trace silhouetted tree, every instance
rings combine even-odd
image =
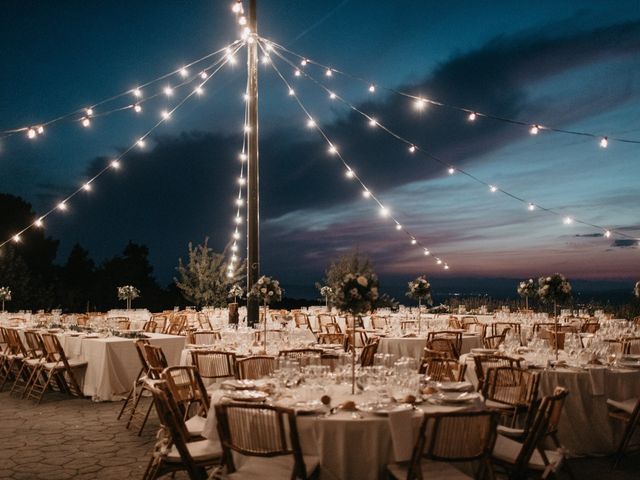
[[[95,263],[89,256],[89,252],[83,248],[77,243],[72,249],[67,260],[66,264],[62,267],[60,275],[60,283],[58,293],[58,300],[65,309],[76,312],[80,312],[89,309],[91,301],[92,284],[95,282]]]

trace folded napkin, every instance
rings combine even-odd
[[[388,416],[395,461],[400,462],[407,461],[411,459],[413,448],[415,441],[414,437],[413,420],[414,409],[391,411]]]
[[[589,376],[590,376],[591,390],[592,395],[596,396],[600,396],[604,395],[605,391],[605,376],[606,368],[601,367],[599,368],[588,368]]]

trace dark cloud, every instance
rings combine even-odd
[[[603,234],[601,233],[591,233],[587,234],[576,234],[575,237],[582,238],[596,238],[603,237]]]
[[[611,246],[613,247],[622,248],[631,248],[636,247],[640,245],[640,243],[638,240],[630,239],[616,239],[612,242]]]

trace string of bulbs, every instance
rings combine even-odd
[[[310,112],[304,105],[295,91],[275,64],[269,60],[270,58],[268,51],[273,51],[269,44],[261,41],[258,44],[263,54],[263,63],[269,63],[282,81],[287,89],[288,95],[295,99],[296,102],[307,118],[307,127],[316,129],[328,146],[328,153],[337,157],[341,162],[345,169],[345,176],[349,179],[356,181],[361,188],[363,197],[372,200],[377,204],[381,216],[390,218],[394,224],[396,230],[404,233],[410,239],[410,244],[420,248],[425,256],[432,256],[436,264],[440,266],[445,270],[449,270],[449,265],[441,257],[433,255],[430,249],[409,230],[404,226],[400,222],[397,218],[391,211],[371,190],[365,183],[361,176],[357,174],[344,157],[319,124],[314,119]]]
[[[261,37],[260,39],[297,58],[301,67],[308,65],[315,65],[323,69],[326,77],[332,77],[335,73],[365,84],[369,93],[374,93],[379,89],[384,90],[399,96],[413,100],[416,110],[424,110],[429,105],[450,109],[465,114],[468,121],[473,122],[480,118],[485,118],[514,125],[525,127],[532,136],[544,131],[594,138],[601,148],[607,148],[611,141],[634,144],[640,144],[640,140],[583,131],[569,130],[553,126],[543,122],[532,122],[519,120],[476,110],[447,103],[438,100],[409,93],[376,83],[357,75],[326,65],[294,52],[275,42]],[[299,77],[302,73],[302,69],[296,66],[294,74]]]
[[[561,216],[564,225],[579,224],[600,230],[604,238],[609,238],[613,235],[620,237],[637,240],[637,238],[620,231],[563,214],[555,209],[542,206],[538,203],[530,201],[519,195],[499,187],[480,178],[468,171],[458,166],[452,164],[425,150],[415,143],[400,135],[371,115],[364,112],[318,80],[304,69],[300,69],[278,51],[271,47],[277,57],[281,59],[294,69],[294,77],[302,76],[310,80],[317,86],[327,93],[330,99],[339,101],[366,119],[371,128],[379,128],[398,141],[406,145],[410,153],[418,153],[446,168],[448,175],[460,173],[486,188],[492,193],[500,193],[525,205],[528,211],[539,210],[557,216]],[[271,45],[268,40],[260,38],[267,45]]]
[[[201,78],[199,85],[189,93],[171,109],[163,111],[160,120],[158,121],[140,137],[136,140],[125,150],[87,181],[80,187],[67,196],[48,211],[37,218],[31,223],[0,244],[0,249],[9,242],[20,243],[22,240],[21,236],[27,231],[33,228],[43,228],[45,219],[57,211],[64,212],[68,210],[68,205],[69,201],[82,192],[90,192],[95,181],[109,171],[118,171],[121,167],[123,158],[136,147],[143,148],[146,146],[146,139],[160,126],[169,120],[173,113],[192,97],[199,94],[206,83],[212,79],[230,60],[237,51],[244,46],[244,42],[239,43],[235,42],[236,48],[231,50],[231,55],[227,53],[215,62],[213,69],[205,78]]]
[[[44,134],[46,129],[52,126],[65,121],[75,122],[86,128],[90,127],[93,119],[107,116],[121,111],[132,110],[136,113],[141,113],[143,104],[160,96],[171,97],[176,90],[200,80],[205,80],[209,74],[209,70],[214,67],[217,63],[198,70],[196,74],[191,74],[191,68],[223,52],[227,55],[229,63],[233,64],[236,60],[233,56],[243,41],[239,39],[221,48],[168,73],[162,75],[158,77],[129,90],[121,92],[110,97],[99,101],[87,107],[80,108],[46,121],[34,124],[7,129],[0,132],[0,139],[24,133],[28,139],[33,140]],[[179,77],[182,81],[175,85],[165,85],[161,91],[145,96],[143,90],[173,76]],[[131,103],[106,110],[98,110],[98,108],[124,97],[131,98],[132,95],[135,100]]]

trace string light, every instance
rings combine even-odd
[[[247,156],[243,151],[239,156],[240,160],[243,162],[245,162],[247,160]]]
[[[316,125],[315,121],[313,119],[309,119],[307,122],[307,127],[310,128],[314,128]]]
[[[603,137],[600,141],[599,145],[600,145],[601,148],[607,148],[608,146],[608,139],[607,137]]]
[[[607,230],[605,230],[604,235],[605,238],[610,238],[611,236],[611,231]]]
[[[317,131],[321,134],[323,138],[328,145],[330,153],[335,153],[341,161],[345,167],[347,175],[353,174],[353,177],[359,182],[362,189],[362,193],[365,198],[373,198],[379,207],[379,212],[381,216],[386,217],[390,216],[395,224],[395,229],[399,231],[404,231],[411,239],[413,244],[419,244],[416,238],[409,232],[403,229],[399,221],[391,215],[391,213],[387,207],[383,205],[379,199],[372,195],[370,191],[360,178],[356,176],[351,167],[340,154],[337,149],[320,127],[316,126]],[[288,89],[292,88],[291,87],[277,67],[274,62],[271,62],[272,67]],[[294,98],[309,120],[313,118],[301,102],[296,94]],[[282,58],[280,54],[276,51],[276,55],[280,58]],[[427,248],[420,244],[420,246],[423,250]]]
[[[448,170],[447,169],[449,175],[453,175],[455,172],[455,168],[453,167],[449,167]]]
[[[32,139],[36,138],[37,134],[36,130],[32,128],[29,128],[27,132],[27,137],[30,139]]]
[[[325,74],[327,77],[331,77],[333,74],[331,69],[329,68],[327,68],[325,72]]]
[[[267,65],[270,61],[270,60],[269,56],[265,55],[261,58],[262,65],[263,64]]]
[[[57,208],[61,211],[66,211],[68,208],[67,204],[63,201],[63,202],[58,203]]]
[[[136,88],[132,90],[133,95],[137,98],[141,98],[142,96],[142,92],[140,88]]]
[[[450,174],[458,171],[462,173],[467,177],[475,181],[484,185],[490,185],[474,175],[459,168],[451,166],[448,170]],[[413,143],[405,139],[385,126],[377,123],[386,132],[398,140],[412,147]],[[421,97],[416,97],[398,92],[393,92],[410,97],[417,102],[431,103],[442,106],[446,106],[444,104],[430,100],[426,100]],[[496,190],[515,200],[528,204],[525,200],[514,194],[501,189],[499,191],[496,186]],[[366,114],[353,105],[347,102],[343,98],[338,97],[340,101],[347,105],[352,109],[367,118],[371,118]],[[319,82],[306,72],[303,72],[305,76],[311,80],[321,88],[328,92],[331,91],[325,86]],[[446,163],[434,155],[421,150],[421,152],[430,159],[442,164]],[[575,222],[595,228],[603,228],[588,222],[576,220]],[[619,236],[637,240],[636,238],[628,235],[623,232],[614,232]],[[539,207],[544,211],[551,214],[559,214],[552,209]],[[276,52],[277,56],[290,65],[292,64],[277,51]],[[532,125],[539,129],[544,128],[538,124]],[[278,49],[287,50],[280,46],[274,43]],[[470,110],[466,110],[467,113],[474,113],[477,115],[479,114]],[[549,130],[554,130],[554,129],[545,126],[544,129]],[[631,140],[630,143],[640,143]],[[624,139],[617,139],[621,141],[628,141]],[[564,133],[577,133],[568,131]],[[491,118],[490,115],[482,114]],[[300,57],[299,55],[288,52]],[[515,121],[514,123],[523,123]],[[345,73],[335,70],[343,74]],[[563,132],[562,130],[555,130]],[[583,134],[585,135],[594,135],[588,134]],[[577,134],[582,134],[578,132]]]
[[[44,134],[44,127],[41,125],[36,128],[37,133],[40,135]]]
[[[121,165],[120,166],[120,161],[116,159],[111,162],[110,165],[114,170],[118,170],[119,169]]]
[[[246,183],[246,179],[243,177],[239,177],[238,181],[240,185],[245,185]]]
[[[21,238],[19,234],[17,234],[13,236],[12,239],[14,242],[15,243],[20,243],[21,239]]]
[[[243,26],[247,24],[247,20],[245,16],[241,16],[238,21],[239,25]]]
[[[336,94],[334,92],[330,92],[329,96],[332,100],[336,98]]]
[[[146,143],[144,139],[142,138],[140,138],[136,143],[138,147],[142,149],[143,148],[146,146]]]
[[[372,127],[376,127],[377,126],[377,122],[375,118],[371,117],[369,121],[369,125]]]
[[[179,72],[182,77],[185,78],[189,75],[188,69],[187,69],[184,67],[182,67]]]
[[[411,153],[415,153],[416,149],[415,145],[411,145],[409,148],[409,152]]]
[[[240,237],[240,235],[238,231],[236,230],[233,235],[234,240],[235,239],[239,239]]]
[[[369,86],[368,90],[370,93],[374,93],[375,91],[375,87],[373,84]]]
[[[34,226],[40,228],[42,228],[44,225],[43,218],[41,217],[37,219],[36,219],[34,223]]]
[[[89,192],[93,189],[89,183],[85,183],[82,187],[83,190]]]
[[[171,86],[167,86],[163,89],[163,93],[168,97],[171,97],[173,94],[173,90]]]
[[[534,211],[536,207],[535,206],[533,203],[529,203],[527,208],[528,208],[529,211]]]
[[[243,9],[241,1],[237,1],[233,4],[232,9],[232,11],[235,13],[241,13],[241,12]]]
[[[141,105],[136,103],[133,108],[136,113],[140,113],[142,110],[142,109]]]
[[[494,193],[498,191],[498,188],[496,186],[492,185],[490,185],[489,188],[492,193]]]
[[[200,73],[200,78],[203,80],[207,79],[208,75],[207,72],[204,71]]]
[[[427,106],[427,102],[426,100],[422,98],[419,98],[415,100],[414,105],[415,109],[422,111]]]
[[[424,249],[424,254],[425,256],[429,256],[430,255],[430,251],[428,249]]]
[[[295,91],[291,88],[290,88],[288,94],[289,92],[290,97],[291,96],[295,94]]]
[[[163,110],[161,113],[161,118],[165,119],[166,120],[170,118],[171,117],[171,113],[167,110]]]
[[[468,121],[472,122],[476,120],[477,116],[475,112],[471,112],[468,116]]]
[[[201,95],[204,93],[204,89],[200,86],[197,86],[194,90],[195,93],[200,96]]]
[[[563,219],[563,223],[566,225],[568,225],[572,224],[574,220],[573,219],[573,218],[568,216]]]
[[[307,65],[308,62],[307,59],[305,59],[303,58],[300,63],[303,67]]]
[[[295,76],[299,77],[301,74],[300,70],[298,69],[296,69],[294,73]]]
[[[349,168],[345,173],[346,177],[349,178],[353,178],[354,176],[355,175],[353,170]]]
[[[85,111],[87,116],[93,116],[94,112],[92,108],[86,108],[86,110]]]
[[[89,118],[87,117],[82,117],[81,122],[82,126],[86,128],[88,128],[91,124],[91,122]]]
[[[536,135],[539,133],[539,129],[540,129],[539,125],[532,125],[529,131],[531,135]]]

